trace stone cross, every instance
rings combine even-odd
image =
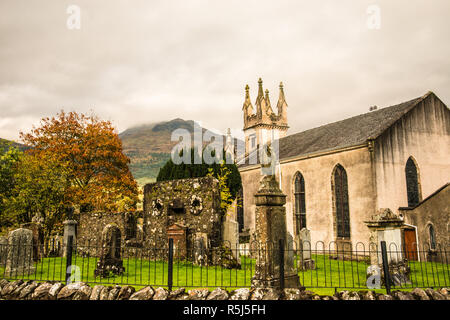
[[[6,262],[5,275],[10,276],[28,275],[35,272],[35,268],[33,262],[33,234],[31,230],[21,228],[10,232],[8,239],[8,249]]]
[[[256,249],[256,257],[255,274],[252,280],[252,288],[276,288],[280,287],[280,275],[279,240],[282,240],[288,250],[285,250],[284,259],[284,283],[286,288],[300,288],[299,278],[294,268],[293,251],[289,246],[287,239],[286,216],[286,210],[284,206],[286,202],[286,197],[279,188],[274,175],[266,175],[261,179],[259,189],[255,195],[256,211],[255,239],[257,244]]]

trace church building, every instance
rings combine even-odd
[[[243,208],[241,215],[241,228],[249,230],[250,236],[255,230],[255,208],[254,197],[261,178],[261,164],[248,162],[249,155],[260,146],[272,141],[278,141],[278,161],[274,172],[281,189],[286,196],[287,228],[294,239],[302,228],[310,229],[312,245],[321,240],[327,246],[330,242],[345,243],[355,248],[362,243],[368,249],[369,231],[366,222],[381,209],[388,208],[405,221],[405,232],[410,231],[410,241],[421,243],[450,243],[449,224],[450,140],[450,109],[431,91],[422,96],[393,106],[372,110],[366,113],[287,136],[288,124],[288,107],[282,82],[280,88],[276,113],[272,108],[268,91],[263,92],[263,80],[259,79],[258,92],[254,106],[251,101],[248,84],[245,89],[245,98],[243,106],[246,161],[239,166],[243,187]],[[428,218],[417,218],[424,200],[429,207],[432,203],[440,204],[427,209]],[[290,106],[290,112],[300,112],[296,106]]]

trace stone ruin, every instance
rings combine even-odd
[[[108,277],[111,273],[117,275],[121,275],[126,270],[123,266],[122,254],[121,245],[121,234],[120,230],[117,225],[113,224],[108,224],[104,229],[102,233],[102,243],[100,257],[96,268],[94,272],[95,276]]]
[[[221,209],[220,205],[221,201],[218,180],[212,177],[200,177],[202,178],[183,179],[159,182],[147,184],[144,188],[144,224],[143,228],[145,248],[168,248],[168,238],[174,239],[174,259],[182,260],[187,259],[197,264],[206,265],[215,265],[219,264],[225,267],[239,267],[239,261],[236,253],[238,248],[236,240],[230,241],[224,241],[233,234],[234,226],[227,221],[227,216]],[[156,250],[155,254],[163,254],[165,250]],[[156,258],[166,258],[164,255]],[[235,244],[236,248],[229,248]],[[234,236],[238,237],[237,230]]]
[[[33,232],[28,229],[20,228],[15,230],[11,231],[8,237],[8,243],[6,256],[5,271],[5,275],[14,277],[14,276],[34,274],[35,270],[33,258]]]
[[[371,220],[365,222],[370,230],[370,250],[369,254],[370,258],[370,265],[367,270],[367,277],[376,275],[381,277],[381,283],[384,283],[384,277],[382,264],[381,241],[385,241],[386,245],[389,268],[389,272],[392,283],[398,286],[411,283],[409,278],[410,270],[407,259],[404,257],[402,249],[402,227],[405,223],[388,208],[382,208],[373,216]]]

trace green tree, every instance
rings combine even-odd
[[[157,177],[157,181],[162,181],[187,178],[206,177],[209,173],[213,176],[217,178],[226,171],[227,173],[224,182],[233,201],[242,185],[241,177],[236,164],[225,164],[225,158],[221,159],[219,164],[215,163],[211,164],[206,164],[203,158],[201,164],[194,164],[194,147],[191,150],[191,164],[186,164],[182,163],[177,165],[173,163],[172,159],[169,159],[160,170]],[[225,156],[225,152],[223,152],[224,158]],[[215,156],[212,151],[212,156]],[[180,151],[180,157],[182,154]]]
[[[13,211],[7,210],[7,205],[10,199],[13,195],[13,191],[15,187],[15,181],[14,177],[21,157],[24,154],[16,148],[11,146],[11,144],[0,140],[0,231],[15,224],[15,215]]]

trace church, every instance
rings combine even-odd
[[[369,112],[301,132],[288,135],[288,107],[282,82],[280,86],[276,114],[273,110],[267,89],[264,93],[262,80],[259,78],[257,99],[252,105],[248,84],[246,88],[243,108],[245,144],[245,156],[239,167],[243,185],[242,196],[242,208],[238,214],[241,230],[248,230],[251,237],[255,227],[255,208],[254,197],[262,177],[260,164],[248,161],[249,157],[259,146],[276,140],[278,147],[278,159],[275,169],[275,176],[286,199],[286,215],[288,232],[294,239],[302,228],[310,229],[312,245],[322,240],[326,247],[331,242],[347,244],[355,248],[362,244],[368,249],[369,231],[366,222],[380,210],[388,208],[404,221],[403,237],[413,246],[419,243],[423,245],[449,244],[450,164],[450,109],[431,91],[422,96],[393,106],[377,109],[372,107]],[[295,110],[295,106],[290,106],[290,111]]]

